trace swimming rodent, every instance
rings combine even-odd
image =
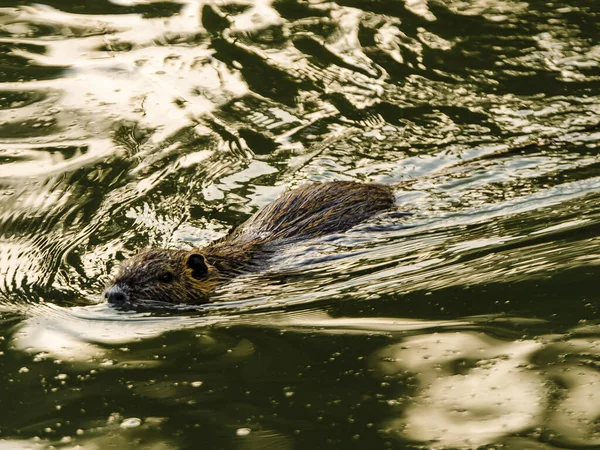
[[[124,308],[151,307],[183,304],[196,305],[207,303],[212,292],[216,287],[239,274],[256,271],[266,267],[269,257],[283,245],[328,234],[345,231],[369,218],[394,207],[394,197],[392,187],[387,185],[340,181],[308,184],[289,191],[257,212],[223,239],[200,249],[185,250],[153,249],[145,250],[123,263],[118,273],[105,290],[105,296],[109,304]]]
[[[210,301],[210,295],[216,287],[239,274],[265,269],[272,254],[286,244],[332,233],[345,231],[379,213],[393,209],[396,186],[340,181],[309,184],[290,191],[260,210],[226,237],[201,249],[183,250],[155,249],[145,250],[123,263],[119,272],[105,290],[105,296],[109,303],[124,308],[147,307],[184,304],[199,305]],[[600,130],[599,122],[571,131],[568,135],[546,136],[508,146],[501,150],[495,149],[492,154],[484,153],[468,159],[459,159],[456,163],[441,169],[443,174],[465,164],[527,151],[535,150],[562,142],[569,142],[580,133]],[[435,177],[439,171],[435,171],[421,180]]]

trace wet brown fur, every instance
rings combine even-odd
[[[116,290],[124,294],[124,306],[151,306],[155,304],[199,304],[207,302],[210,294],[218,285],[240,273],[259,270],[265,266],[270,254],[285,244],[346,230],[381,212],[393,208],[394,200],[391,187],[385,185],[338,181],[305,185],[288,192],[260,210],[226,237],[202,249],[184,250],[152,249],[143,251],[123,263],[119,272],[107,289],[107,297]]]

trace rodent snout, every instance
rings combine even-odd
[[[124,290],[120,287],[115,285],[106,290],[104,295],[108,302],[109,303],[115,305],[121,305],[125,303],[129,300],[128,296]]]

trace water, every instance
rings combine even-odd
[[[297,0],[221,2],[120,0],[86,2],[50,0],[42,4],[3,0],[0,10],[0,448],[150,448],[298,449],[313,448],[599,448],[600,329],[598,319],[600,247],[600,36],[598,2],[372,0],[327,2]],[[101,290],[120,261],[148,245],[190,249],[218,238],[285,190],[305,182],[341,179],[395,184],[398,210],[412,215],[384,215],[344,233],[301,244],[276,256],[267,272],[240,277],[215,294],[215,303],[197,310],[141,313],[115,311],[102,302]]]

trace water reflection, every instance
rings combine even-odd
[[[450,448],[500,445],[509,448],[598,447],[595,407],[600,204],[598,11],[593,0],[572,5],[513,1],[369,1],[307,2],[291,0],[216,3],[123,1],[73,2],[49,0],[43,4],[10,2],[0,8],[0,337],[2,415],[0,447],[130,447],[139,441],[151,448],[195,448],[199,441],[210,448]],[[289,248],[274,257],[265,273],[244,275],[221,289],[207,308],[156,313],[119,313],[99,303],[104,282],[120,261],[146,246],[200,247],[219,237],[293,185],[336,179],[383,182],[396,185],[397,210],[348,231]]]
[[[416,394],[408,405],[405,399],[389,399],[398,416],[385,422],[388,431],[410,441],[430,442],[437,448],[471,448],[497,441],[502,442],[504,437],[517,433],[524,433],[535,439],[542,437],[558,446],[573,448],[581,446],[598,445],[598,434],[595,424],[598,414],[594,399],[599,379],[594,361],[598,356],[598,340],[596,335],[583,338],[564,339],[553,336],[539,336],[535,340],[527,339],[510,342],[479,333],[442,333],[413,337],[382,349],[373,357],[373,366],[380,377],[398,384],[400,390],[405,391],[402,381],[410,374],[415,378]],[[522,445],[536,448],[534,442],[523,441]]]
[[[494,443],[509,445],[520,435],[524,446],[535,448],[537,439],[568,448],[594,445],[598,437],[595,424],[598,414],[594,398],[599,380],[596,361],[600,357],[597,324],[578,326],[559,334],[546,334],[550,322],[525,318],[482,316],[444,321],[429,321],[392,318],[334,317],[323,311],[276,312],[218,316],[144,317],[137,314],[116,313],[110,309],[90,307],[77,310],[53,309],[21,323],[10,345],[33,355],[34,366],[44,361],[69,362],[69,373],[92,374],[125,371],[130,394],[147,400],[173,406],[181,402],[208,407],[211,415],[221,410],[210,401],[225,372],[241,365],[249,372],[241,387],[251,399],[255,376],[260,384],[270,366],[278,373],[285,372],[286,361],[264,361],[265,355],[283,343],[251,330],[273,329],[288,336],[287,345],[311,380],[315,375],[309,367],[317,362],[306,352],[305,335],[316,341],[328,336],[380,337],[376,342],[388,342],[381,347],[370,345],[372,351],[351,362],[342,356],[348,349],[332,352],[329,362],[340,360],[328,376],[342,377],[351,373],[380,382],[379,388],[359,380],[357,390],[374,390],[381,410],[370,419],[377,421],[376,427],[392,440],[440,448],[472,448]],[[248,427],[256,442],[291,445],[283,430],[266,432],[264,418]],[[296,389],[306,389],[296,375],[281,384],[283,398],[293,399]],[[191,357],[201,362],[202,369],[189,372],[172,371],[174,361],[186,360]],[[170,374],[168,379],[139,383],[160,367]],[[222,417],[222,426],[245,430],[233,417]],[[359,402],[352,413],[360,417],[373,409],[369,405],[363,413]],[[143,416],[143,422],[148,426],[166,419]],[[112,418],[107,423],[120,423],[120,428],[127,428],[125,417]],[[263,404],[255,414],[264,415],[270,408]],[[29,365],[18,370],[22,375],[34,368]],[[68,378],[59,372],[55,377],[59,382]]]
[[[377,354],[375,366],[380,375],[387,379],[404,372],[416,374],[417,394],[408,407],[398,407],[398,418],[387,421],[385,425],[389,432],[399,434],[407,440],[433,443],[442,448],[472,448],[498,441],[501,437],[530,430],[542,425],[548,405],[549,387],[540,371],[530,366],[532,355],[542,347],[542,343],[531,341],[506,342],[478,333],[441,333],[408,339],[401,343],[389,346]]]

